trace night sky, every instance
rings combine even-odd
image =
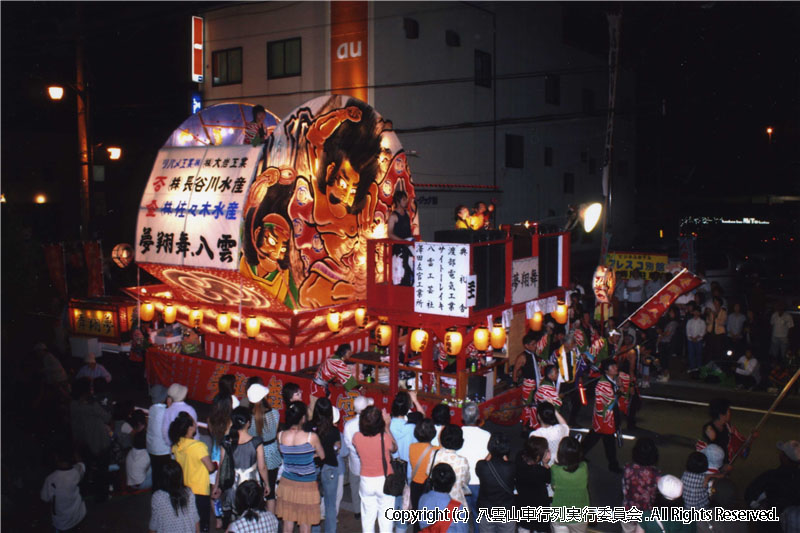
[[[799,3],[651,3],[570,3],[568,8],[586,23],[588,44],[604,54],[608,38],[603,10],[623,8],[622,57],[624,66],[637,74],[637,100],[633,108],[637,127],[637,208],[672,223],[679,208],[690,212],[712,205],[718,196],[758,194],[800,194],[800,14]],[[155,154],[170,132],[189,114],[188,45],[189,16],[214,3],[86,3],[83,7],[89,78],[92,84],[92,140],[123,146],[123,160],[106,168],[106,203],[101,220],[104,240],[131,242],[137,204]],[[59,104],[46,97],[47,83],[74,81],[74,38],[79,32],[74,3],[2,3],[2,120],[3,190],[10,203],[29,203],[36,192],[45,192],[56,204],[47,207],[49,216],[67,223],[47,222],[52,240],[77,238],[78,177],[75,99],[69,92]],[[776,129],[770,146],[764,129],[769,125]],[[20,213],[33,206],[17,207]]]

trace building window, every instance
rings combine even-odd
[[[563,190],[564,194],[574,194],[574,173],[564,173],[563,178]]]
[[[419,24],[417,20],[410,18],[403,18],[403,24],[405,35],[407,39],[419,39]]]
[[[491,88],[492,84],[492,58],[491,54],[479,50],[475,50],[475,84],[478,86]]]
[[[587,89],[583,89],[582,94],[582,104],[583,112],[589,114],[594,114],[595,110],[594,91]]]
[[[276,79],[301,75],[301,38],[297,38],[268,42],[267,45],[267,75],[268,79]]]
[[[545,101],[547,104],[560,105],[560,76],[556,75],[549,75],[545,77]]]
[[[544,166],[551,167],[553,166],[553,151],[552,147],[545,147],[544,150]]]
[[[627,177],[628,173],[628,162],[625,160],[618,160],[617,163],[616,174],[620,177]]]
[[[518,168],[520,169],[524,167],[524,136],[521,135],[505,134],[505,168]]]
[[[234,84],[238,84],[242,82],[242,47],[217,51],[212,53],[212,84],[215,86]]]
[[[589,158],[588,165],[588,171],[589,175],[595,175],[597,170],[597,160],[594,158]]]

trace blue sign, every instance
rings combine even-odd
[[[194,91],[191,96],[191,114],[195,114],[202,109],[202,96],[200,92]]]

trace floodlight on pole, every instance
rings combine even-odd
[[[121,156],[121,148],[117,147],[107,147],[107,151],[109,155],[109,159],[114,160],[119,160]]]
[[[52,86],[48,87],[48,96],[53,100],[62,100],[64,93],[64,88],[60,86]]]

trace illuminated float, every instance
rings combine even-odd
[[[125,289],[137,302],[138,315],[154,327],[169,318],[203,335],[201,356],[151,346],[146,357],[149,381],[186,384],[192,400],[211,401],[219,375],[237,374],[237,394],[242,396],[247,377],[259,375],[270,388],[269,402],[282,408],[280,389],[287,380],[299,383],[307,399],[315,369],[342,343],[350,343],[355,351],[349,363],[364,393],[386,406],[399,388],[416,389],[423,404],[450,403],[456,421],[466,398],[479,400],[484,415],[504,424],[519,421],[519,389],[502,390],[498,371],[521,351],[521,339],[532,316],[556,312],[559,301],[565,301],[564,282],[569,279],[569,233],[539,235],[536,229],[506,228],[497,231],[437,232],[436,242],[420,242],[413,182],[405,153],[390,123],[364,102],[345,96],[325,96],[310,100],[279,121],[269,112],[265,122],[272,131],[262,145],[243,144],[244,131],[253,109],[247,104],[221,104],[201,111],[179,126],[159,152],[140,203],[135,248],[137,265],[161,282]],[[407,193],[412,239],[407,242],[386,240],[393,195],[399,190]],[[331,400],[349,415],[356,392],[331,385]]]

